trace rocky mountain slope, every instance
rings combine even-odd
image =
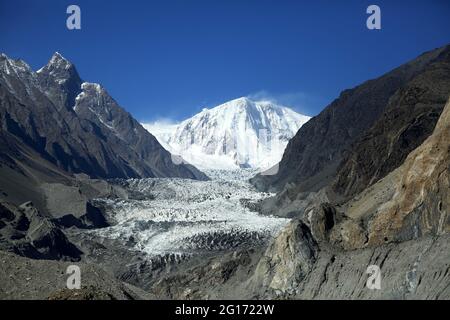
[[[94,178],[163,177],[180,177],[206,180],[206,176],[190,165],[174,164],[169,153],[129,114],[118,105],[100,85],[82,82],[73,64],[62,57],[59,53],[55,53],[47,65],[35,73],[23,60],[13,60],[2,54],[0,58],[0,104],[1,133],[5,140],[12,135],[16,138],[16,142],[31,148],[42,158],[68,173],[84,173]],[[15,153],[4,155],[13,158],[22,149],[17,149]]]
[[[352,147],[353,143],[359,139],[364,139],[363,136],[388,109],[388,105],[402,103],[406,107],[413,104],[414,94],[418,94],[424,90],[423,102],[436,107],[427,117],[436,120],[439,115],[439,105],[444,105],[442,94],[448,87],[447,79],[450,45],[423,54],[415,59],[374,80],[370,80],[355,88],[343,91],[340,96],[328,106],[317,116],[313,118],[298,131],[294,138],[290,140],[279,166],[279,170],[276,175],[266,176],[256,176],[251,182],[260,189],[280,191],[288,184],[296,186],[296,193],[306,191],[317,191],[332,181],[336,176],[340,163]],[[396,145],[402,149],[402,156],[391,156],[401,159],[418,144],[407,146]],[[435,89],[427,90],[432,84],[428,80],[434,80],[442,82]],[[420,122],[420,106],[418,106],[411,117],[416,116]],[[396,113],[385,114],[386,118],[395,119]],[[429,128],[417,141],[419,142],[426,137],[426,132],[431,133]],[[404,134],[414,135],[414,127]],[[399,98],[402,94],[407,94],[403,101]],[[415,140],[408,136],[402,139]],[[425,83],[425,87],[420,85],[421,82]],[[402,126],[397,125],[400,132]],[[434,128],[431,123],[429,127]]]
[[[0,250],[7,251],[35,259],[54,259],[61,260],[63,259],[76,261],[80,260],[81,251],[69,241],[63,232],[49,219],[45,217],[29,202],[18,207],[6,202],[0,203]]]
[[[422,143],[432,132],[448,98],[450,89],[450,49],[441,53],[438,59],[394,94],[390,99],[383,114],[376,121],[373,126],[358,139],[344,157],[337,174],[336,180],[333,184],[333,190],[346,198],[353,196],[380,179],[402,164],[408,154]]]
[[[309,117],[297,113],[289,108],[277,105],[268,101],[254,101],[248,98],[242,97],[227,102],[211,109],[206,109],[192,117],[178,124],[165,126],[159,123],[143,125],[157,137],[160,142],[172,152],[179,155],[185,160],[200,168],[211,169],[219,169],[254,168],[263,170],[271,167],[279,162],[288,142],[302,125],[308,121]]]
[[[382,298],[419,298],[448,299],[450,295],[450,254],[448,250],[450,225],[449,211],[450,199],[450,102],[449,99],[432,134],[417,148],[409,154],[402,165],[375,184],[341,207],[326,206],[322,205],[312,208],[299,220],[294,220],[291,224],[268,248],[256,270],[256,275],[263,276],[269,287],[273,289],[272,294],[280,293],[290,295],[297,298],[330,297],[362,298],[371,296]],[[371,264],[379,265],[385,278],[382,282],[384,286],[380,291],[371,292],[360,288],[364,268]],[[345,274],[345,280],[339,281],[340,274]],[[282,264],[273,260],[278,259],[282,254]],[[271,265],[277,265],[274,269],[266,268]],[[335,283],[340,290],[332,288]],[[362,257],[366,262],[359,261]],[[267,279],[267,274],[273,275]]]

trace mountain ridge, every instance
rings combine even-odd
[[[206,179],[206,176],[193,167],[185,164],[178,165],[173,163],[170,155],[129,113],[122,109],[104,89],[100,91],[92,90],[92,86],[82,81],[74,65],[56,52],[49,61],[47,65],[35,72],[25,63],[20,60],[11,60],[3,53],[0,63],[0,72],[1,90],[4,96],[1,107],[2,129],[18,136],[27,144],[38,151],[43,157],[69,173],[85,173],[95,178],[160,177],[168,176]],[[98,110],[105,110],[116,117],[108,126],[101,122],[96,113],[89,113],[94,107]],[[54,120],[54,126],[48,127],[49,116]]]

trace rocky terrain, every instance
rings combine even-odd
[[[450,46],[430,52],[376,80],[370,81],[355,89],[345,92],[319,115],[303,126],[289,144],[280,165],[279,174],[274,176],[258,176],[251,180],[258,188],[282,190],[275,196],[254,205],[262,214],[273,214],[292,218],[291,222],[265,249],[236,251],[228,256],[214,257],[199,266],[194,266],[186,273],[176,273],[161,280],[153,287],[154,292],[173,298],[228,298],[236,291],[243,298],[334,299],[450,299],[449,203],[450,175],[450,80],[449,76]],[[381,290],[371,290],[366,287],[367,267],[375,264],[381,271]],[[362,122],[346,119],[344,125],[344,117],[365,117]],[[168,288],[170,283],[177,283],[176,290]],[[340,109],[348,108],[354,112],[337,111],[338,105]]]
[[[81,270],[83,286],[81,290],[71,290],[67,289],[66,283],[68,276],[66,273],[67,267],[73,263],[48,260],[35,260],[0,251],[0,262],[2,266],[0,270],[0,277],[2,285],[0,287],[0,299],[12,299],[75,300],[98,300],[138,300],[151,298],[151,296],[140,289],[128,284],[122,282],[100,268],[95,266],[81,263],[77,263]]]
[[[165,176],[151,165],[152,161],[164,163],[166,153],[154,153],[153,136],[141,133],[139,126],[119,108],[100,86],[82,82],[62,57],[55,55],[48,66],[33,74],[23,63],[2,56],[0,67],[0,98],[2,119],[0,165],[0,298],[9,299],[225,299],[450,299],[450,45],[426,53],[376,79],[344,92],[321,113],[302,126],[288,145],[276,175],[252,177],[250,184],[237,178],[240,174],[220,171],[210,172],[210,179],[188,166]],[[56,112],[55,121],[62,130],[57,137],[45,131],[42,118],[33,116],[28,106],[37,103],[46,107],[43,112]],[[65,288],[66,267],[75,262],[85,276],[81,290],[69,290]],[[366,287],[369,265],[380,269],[381,283],[379,290]],[[76,140],[88,132],[95,135],[84,147],[92,151],[85,162]],[[114,147],[118,140],[127,142],[133,153]],[[53,141],[59,141],[64,153],[48,146]],[[91,169],[97,172],[94,163],[100,164],[98,176],[89,177]],[[82,86],[76,95],[69,92],[76,86]],[[54,89],[59,78],[63,92]],[[71,118],[59,117],[60,113],[77,115]],[[172,178],[178,175],[199,180]],[[78,126],[87,130],[70,131]],[[258,192],[256,188],[277,193]],[[114,161],[107,157],[118,155]],[[117,179],[91,179],[113,177]]]

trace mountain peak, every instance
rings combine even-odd
[[[253,102],[253,101],[246,97],[241,97],[237,98],[233,100],[229,101],[231,102],[242,103],[246,103]]]
[[[58,52],[55,52],[52,56],[47,65],[37,71],[37,73],[40,73],[46,70],[50,70],[51,73],[54,70],[68,70],[72,68],[73,68],[73,64],[65,58]]]
[[[256,103],[252,100],[247,97],[240,97],[235,99],[234,99],[227,102],[222,105],[230,105],[246,107],[250,106]]]
[[[52,55],[52,57],[50,61],[51,62],[63,62],[67,64],[71,64],[70,61],[69,61],[65,58],[57,51]]]
[[[250,98],[246,97],[241,97],[229,101],[222,104],[217,107],[219,107],[228,109],[229,108],[237,108],[252,109],[257,108],[262,109],[273,108],[277,109],[278,108],[282,109],[287,107],[285,107],[277,104],[271,101],[267,100],[254,100]]]
[[[171,151],[196,166],[203,169],[235,169],[240,167],[255,168],[270,168],[280,160],[287,142],[309,118],[285,107],[262,101],[254,101],[246,97],[240,97],[208,110],[204,110],[190,118],[176,125],[172,125],[166,129],[159,125],[146,124],[146,128],[157,137],[159,141]]]
[[[32,74],[32,71],[30,67],[26,62],[21,59],[15,59],[9,58],[6,54],[2,53],[0,55],[0,70],[4,71],[6,74],[10,74],[14,73],[16,75],[22,77],[32,77],[31,72]]]
[[[75,102],[75,98],[81,91],[81,85],[83,81],[80,78],[75,66],[58,52],[55,52],[47,64],[42,68],[36,72],[42,88],[50,98],[56,105],[64,105],[68,108],[72,108]]]
[[[97,83],[83,82],[81,85],[82,90],[87,91],[95,92],[100,93],[104,92],[105,91],[103,87],[99,84]]]

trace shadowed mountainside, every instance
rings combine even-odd
[[[27,64],[21,60],[13,60],[2,54],[0,58],[0,126],[4,139],[8,139],[8,134],[16,137],[17,141],[36,151],[42,158],[69,173],[84,173],[93,178],[168,177],[177,177],[197,179],[206,179],[205,175],[192,166],[183,164],[177,165],[172,162],[170,153],[163,149],[154,137],[149,133],[128,113],[119,106],[100,85],[82,82],[73,64],[62,57],[59,53],[55,53],[47,65],[34,73]],[[15,154],[6,154],[12,158]]]
[[[306,123],[288,143],[276,175],[259,175],[250,180],[259,190],[280,191],[286,186],[295,186],[296,192],[317,191],[328,184],[335,178],[339,165],[354,142],[363,136],[385,112],[388,112],[390,104],[396,104],[395,99],[410,88],[410,94],[414,91],[415,83],[420,83],[423,77],[429,87],[435,79],[443,78],[442,90],[427,92],[424,97],[435,107],[434,113],[428,116],[436,121],[439,114],[438,104],[442,106],[445,102],[442,98],[442,91],[448,88],[448,79],[445,74],[448,69],[450,45],[423,54],[414,60],[405,64],[374,80],[370,80],[355,88],[343,91],[338,99],[334,101],[319,114]],[[422,134],[421,141],[430,133],[429,129]],[[405,147],[406,154],[413,149],[414,145]],[[420,115],[420,110],[415,114]],[[428,127],[433,128],[432,124]]]

